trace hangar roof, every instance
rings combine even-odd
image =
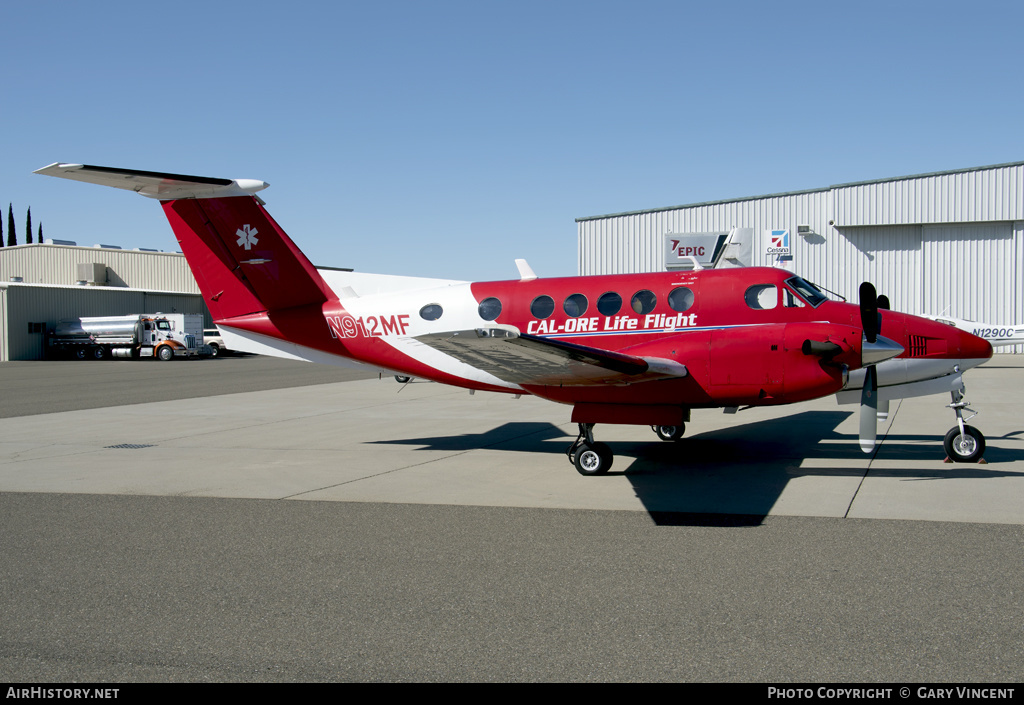
[[[837,184],[826,187],[775,193],[745,197],[724,199],[671,206],[575,218],[575,222],[579,222],[624,216],[638,215],[722,204],[775,198],[812,193],[822,192],[845,188],[890,182],[934,177],[1014,167],[1024,166],[1024,161],[1006,163],[986,166],[926,173],[870,180]]]

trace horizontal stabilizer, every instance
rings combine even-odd
[[[34,171],[34,173],[118,188],[133,191],[147,197],[162,200],[189,198],[218,198],[250,195],[269,187],[266,182],[249,179],[235,180],[184,175],[67,163],[55,163]]]
[[[333,293],[310,262],[269,214],[254,193],[268,187],[264,181],[222,179],[67,163],[56,163],[40,169],[35,173],[129,190],[159,200],[215,321],[220,322],[240,316],[267,311],[271,312],[302,306],[317,306],[332,298]]]

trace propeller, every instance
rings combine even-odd
[[[862,326],[866,340],[870,343],[875,343],[876,341],[879,329],[878,298],[874,286],[869,282],[863,282],[860,286],[859,292],[860,312]]]
[[[876,442],[878,417],[881,409],[884,419],[888,414],[888,401],[879,402],[877,364],[902,353],[904,348],[895,342],[878,335],[881,325],[880,309],[889,311],[889,301],[887,296],[878,296],[874,287],[870,282],[863,282],[859,289],[861,321],[865,339],[862,349],[862,364],[865,368],[865,377],[862,391],[859,436],[861,450],[866,453],[874,452]]]
[[[872,453],[875,447],[877,431],[878,390],[877,383],[877,371],[874,365],[870,365],[865,369],[866,374],[861,399],[861,410],[859,432],[860,449],[866,453]]]

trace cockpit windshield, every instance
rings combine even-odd
[[[804,280],[801,277],[795,276],[786,280],[785,283],[810,305],[815,308],[828,299],[816,286]]]

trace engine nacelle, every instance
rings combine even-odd
[[[854,327],[825,323],[790,323],[718,329],[712,332],[708,363],[708,391],[717,402],[735,404],[779,404],[807,400],[831,394],[842,388],[850,362],[856,366],[860,356],[861,331]],[[806,345],[806,341],[814,341],[825,345]]]

